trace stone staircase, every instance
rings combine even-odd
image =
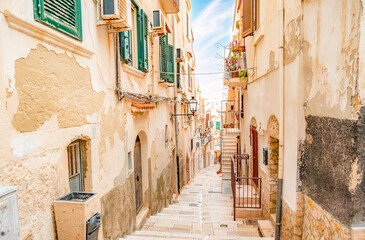
[[[222,193],[226,194],[230,194],[232,193],[231,186],[231,156],[236,153],[237,153],[237,138],[240,134],[240,133],[239,129],[224,129],[222,137]]]
[[[259,235],[257,223],[253,224],[242,221],[234,221],[232,214],[232,196],[229,194],[222,194],[221,190],[222,176],[215,174],[219,167],[216,165],[203,170],[193,179],[189,185],[184,187],[176,202],[164,209],[159,213],[149,218],[146,222],[141,230],[133,233],[125,238],[128,240],[167,239],[171,240],[178,239],[182,240],[186,239],[195,240],[260,240],[273,240],[273,238],[260,238]]]

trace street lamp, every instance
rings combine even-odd
[[[194,95],[190,101],[189,100],[189,104],[190,112],[191,110],[193,117],[194,115],[197,110],[198,101],[194,98]]]
[[[189,114],[173,114],[173,116],[194,116],[197,110],[198,102],[194,97],[194,95],[190,101],[189,100],[188,106],[189,104],[189,109],[191,113]]]

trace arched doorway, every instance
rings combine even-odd
[[[142,168],[141,149],[141,142],[139,136],[137,136],[137,138],[135,142],[134,151],[134,170],[135,190],[135,194],[136,212],[138,213],[142,207],[143,203],[143,198],[142,179]]]

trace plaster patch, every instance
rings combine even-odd
[[[92,89],[89,69],[81,67],[74,58],[67,57],[67,54],[58,54],[48,50],[39,43],[36,49],[32,49],[26,58],[21,58],[15,61],[15,84],[19,101],[18,109],[12,120],[12,124],[15,129],[20,132],[30,132],[35,131],[53,116],[57,116],[60,128],[64,128],[80,126],[88,123],[87,116],[100,109],[104,99],[104,93],[97,93]]]
[[[363,176],[363,171],[359,171],[359,162],[358,164],[359,159],[357,157],[356,159],[352,165],[352,170],[350,175],[349,188],[350,192],[355,192],[358,185],[361,184]]]
[[[34,136],[28,135],[20,135],[16,137],[14,137],[12,138],[10,143],[12,150],[13,155],[18,158],[21,158],[25,156],[34,152],[36,148],[36,139]]]

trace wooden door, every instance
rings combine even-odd
[[[135,185],[135,189],[136,209],[137,214],[142,207],[142,171],[141,152],[141,146],[139,137],[137,137],[137,138],[134,149],[134,171]]]
[[[257,131],[255,127],[252,127],[251,130],[252,142],[253,154],[252,152],[253,166],[253,176],[251,177],[258,177],[258,135]],[[258,180],[254,180],[257,186]]]

